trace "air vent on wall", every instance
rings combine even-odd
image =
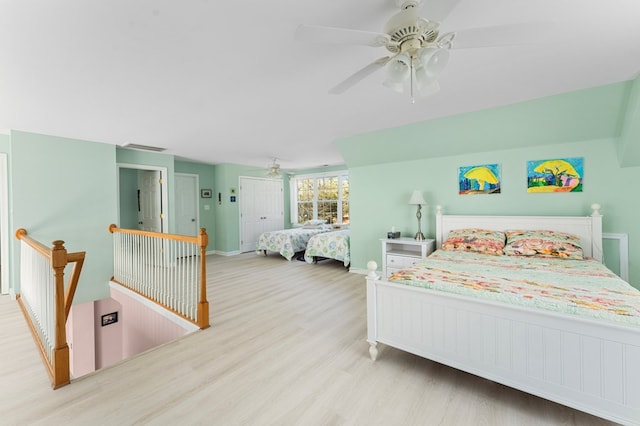
[[[166,148],[136,144],[129,143],[127,144],[122,145],[122,147],[127,148],[133,149],[150,151],[157,152],[162,152],[166,150]]]

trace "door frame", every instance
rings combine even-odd
[[[8,203],[8,197],[9,185],[8,180],[7,153],[0,153],[0,272],[0,294],[9,294],[9,238],[10,234],[9,230]]]
[[[160,171],[163,182],[161,192],[161,202],[162,216],[161,221],[163,233],[169,233],[168,222],[169,217],[168,210],[169,212],[168,199],[168,169],[165,167],[144,165],[127,163],[117,163],[116,184],[118,197],[116,197],[117,209],[117,215],[118,223],[120,223],[120,168],[128,169],[143,170]]]
[[[175,179],[180,176],[190,177],[194,178],[195,190],[194,196],[195,204],[196,233],[194,236],[198,235],[200,228],[200,197],[199,190],[200,186],[199,181],[199,175],[192,173],[183,173],[177,172],[173,174]],[[178,226],[177,221],[177,212],[176,215],[176,223],[174,223],[176,231]],[[178,194],[174,193],[174,201],[176,198]],[[176,185],[174,188],[178,186],[176,181]]]
[[[240,193],[240,189],[242,186],[242,180],[245,179],[280,182],[282,183],[283,195],[283,201],[282,216],[283,228],[285,227],[284,220],[284,183],[283,179],[279,178],[258,177],[252,176],[239,176],[238,179],[238,232],[239,237],[238,242],[239,253],[243,253],[242,248],[243,235],[242,216],[242,206],[243,198]]]

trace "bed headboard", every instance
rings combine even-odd
[[[599,211],[600,205],[594,203],[591,207],[593,211],[590,216],[581,217],[563,216],[480,216],[458,215],[443,215],[439,205],[436,210],[436,247],[440,248],[451,230],[463,228],[479,228],[502,231],[513,229],[535,230],[533,229],[559,231],[573,234],[580,238],[584,255],[602,261],[602,217]]]

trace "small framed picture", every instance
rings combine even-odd
[[[101,316],[101,324],[103,327],[108,325],[113,324],[118,322],[118,311],[110,313]]]
[[[201,189],[201,198],[212,198],[212,189]]]

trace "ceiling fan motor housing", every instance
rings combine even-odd
[[[416,49],[436,42],[439,32],[439,24],[420,17],[416,7],[410,5],[405,9],[397,13],[391,17],[385,26],[384,30],[390,37],[391,43],[388,43],[386,47],[390,52],[395,53],[412,49]],[[402,2],[406,4],[415,2]]]

